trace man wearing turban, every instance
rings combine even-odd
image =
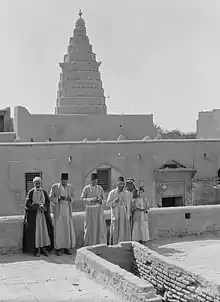
[[[99,244],[107,244],[107,231],[106,224],[104,216],[103,204],[105,199],[104,192],[101,186],[97,185],[98,179],[97,173],[92,173],[90,179],[90,184],[85,186],[82,192],[81,197],[82,200],[86,201],[86,213],[84,229],[84,245],[89,246]]]
[[[61,173],[61,180],[59,183],[55,183],[52,187],[50,193],[50,198],[54,207],[54,244],[56,252],[59,257],[63,252],[68,255],[71,255],[71,249],[75,247],[76,241],[75,231],[74,228],[72,214],[72,204],[74,200],[74,191],[72,185],[68,183],[68,173]]]
[[[52,222],[50,214],[50,200],[48,194],[42,187],[42,182],[40,177],[34,177],[33,182],[34,187],[28,192],[26,200],[25,215],[23,233],[23,252],[34,252],[36,256],[40,257],[40,253],[44,254],[46,257],[48,254],[46,247],[53,247],[53,229]]]

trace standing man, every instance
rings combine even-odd
[[[51,190],[50,195],[51,200],[54,206],[54,243],[56,251],[59,257],[63,252],[68,255],[71,255],[70,249],[74,248],[76,243],[75,230],[74,230],[72,214],[72,205],[74,198],[74,191],[72,185],[68,184],[68,173],[61,173],[61,179],[60,183],[56,183],[52,186]]]
[[[37,257],[39,257],[40,253],[48,257],[47,247],[53,247],[53,229],[52,222],[50,214],[50,200],[47,192],[42,187],[42,181],[40,177],[34,177],[33,182],[34,187],[28,192],[26,200],[25,215],[23,233],[23,252],[25,253],[34,252]]]
[[[131,238],[131,232],[129,223],[128,218],[128,212],[129,214],[127,199],[127,194],[124,189],[125,185],[125,181],[123,176],[121,176],[117,178],[117,188],[112,190],[109,194],[108,196],[107,203],[111,208],[111,216],[110,239],[110,245],[112,240],[113,241],[113,245],[117,244],[120,242],[125,241],[129,241]]]
[[[134,197],[134,193],[136,190],[135,184],[135,180],[131,178],[128,178],[126,181],[126,191],[127,207],[127,218],[129,222],[130,228],[132,230],[132,215],[131,209],[132,207],[132,201]],[[132,231],[131,234],[132,236]]]
[[[105,199],[104,192],[101,186],[97,185],[98,178],[96,173],[92,173],[90,179],[90,184],[84,187],[81,196],[82,200],[86,201],[86,210],[84,230],[84,245],[89,246],[99,244],[107,244],[107,231],[106,224],[104,216],[103,204]]]

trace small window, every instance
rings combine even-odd
[[[42,172],[27,172],[29,173],[25,173],[25,187],[26,195],[29,191],[29,190],[33,188],[33,179],[36,177],[41,177],[42,180]]]
[[[97,169],[98,181],[98,185],[99,185],[103,188],[104,192],[109,192],[111,189],[111,168],[99,168],[101,169]]]

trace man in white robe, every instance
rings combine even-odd
[[[82,192],[81,197],[82,200],[86,201],[86,211],[84,229],[84,245],[89,246],[99,244],[107,244],[107,231],[106,224],[104,216],[104,212],[103,205],[105,200],[105,196],[102,187],[97,184],[98,178],[96,173],[92,173],[91,176],[89,185],[85,186]]]
[[[130,225],[128,217],[129,217],[129,212],[127,198],[127,194],[124,188],[125,184],[124,178],[125,177],[121,176],[117,178],[117,188],[110,191],[109,196],[108,194],[107,204],[110,206],[111,210],[111,216],[110,239],[110,244],[113,243],[113,245],[117,244],[123,241],[129,241],[131,238],[131,234]]]
[[[74,200],[74,191],[72,185],[68,184],[68,173],[61,173],[61,182],[53,185],[51,189],[50,196],[51,201],[54,206],[54,246],[56,250],[58,256],[60,256],[63,252],[68,255],[72,255],[70,249],[74,248],[76,243],[75,230],[74,230],[72,214],[72,204]]]

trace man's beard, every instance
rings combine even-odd
[[[123,191],[124,187],[118,186],[119,191]]]

